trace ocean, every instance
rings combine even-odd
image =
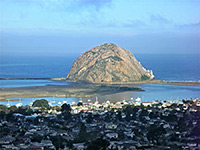
[[[0,78],[57,78],[66,77],[71,67],[73,62],[78,56],[52,56],[51,57],[45,56],[46,57],[38,56],[1,56],[0,63]],[[194,55],[190,54],[186,55],[152,54],[136,54],[135,56],[138,61],[147,69],[153,70],[156,79],[160,80],[175,81],[200,81],[200,55]],[[190,86],[163,85],[162,85],[137,85],[144,88],[145,92],[136,92],[134,91],[108,95],[103,95],[99,96],[100,100],[118,100],[134,98],[141,97],[143,101],[162,100],[177,100],[195,98],[200,98],[200,87]],[[63,82],[44,80],[0,80],[0,87],[4,88],[13,87],[39,86],[50,85],[59,85],[68,84],[70,83]],[[77,102],[79,98],[63,98],[63,101],[73,102],[73,101]],[[33,100],[32,98],[21,99],[26,104]],[[54,98],[55,101],[61,101],[60,98]],[[47,98],[50,102],[53,98],[51,97]],[[4,104],[7,102],[0,102],[0,104]],[[15,104],[15,102],[12,103]]]
[[[0,78],[55,78],[66,77],[71,67],[73,62],[79,55],[74,56],[59,56],[55,57],[51,56],[52,57],[44,56],[45,57],[39,56],[1,56],[0,63]],[[185,55],[181,54],[180,55],[176,54],[175,55],[169,54],[136,54],[135,56],[137,60],[141,62],[143,66],[147,69],[153,70],[153,72],[155,75],[156,79],[160,80],[177,81],[200,81],[200,55],[189,54]]]

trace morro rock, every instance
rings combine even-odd
[[[151,70],[147,70],[142,66],[140,62],[137,61],[133,54],[129,51],[125,49],[121,48],[117,45],[110,43],[106,43],[93,48],[92,49],[87,51],[81,55],[75,60],[69,73],[67,77],[67,79],[71,80],[72,81],[87,81],[95,83],[100,83],[104,82],[108,83],[119,82],[129,82],[145,80],[151,79],[155,78]]]

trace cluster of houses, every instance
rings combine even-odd
[[[77,105],[72,105],[70,113],[63,110],[61,111],[52,107],[46,113],[39,111],[34,111],[30,114],[16,111],[15,112],[1,113],[0,124],[0,149],[6,150],[8,149],[19,150],[24,149],[37,150],[41,150],[45,149],[50,150],[58,149],[69,150],[81,150],[88,149],[92,146],[98,148],[98,141],[100,145],[104,142],[108,142],[106,149],[131,150],[141,149],[146,150],[186,149],[191,150],[196,150],[200,149],[200,102],[199,98],[194,100],[182,101],[157,101],[142,103],[139,100],[135,101],[121,101],[116,103],[112,103],[108,101],[100,104],[98,102],[86,104],[81,102]]]

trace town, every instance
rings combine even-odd
[[[27,149],[34,150],[88,150],[142,150],[170,150],[174,149],[196,150],[200,150],[200,99],[189,100],[167,101],[140,102],[140,99],[132,100],[125,100],[115,103],[108,101],[101,103],[97,101],[93,103],[89,101],[87,103],[80,101],[76,104],[70,105],[65,103],[61,106],[50,106],[47,100],[41,99],[34,102],[32,106],[22,106],[18,107],[14,106],[7,107],[3,105],[0,105],[0,149],[4,149],[23,150]]]

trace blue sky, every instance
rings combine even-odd
[[[91,48],[100,44],[110,42],[115,43],[124,48],[128,49],[134,53],[164,53],[175,54],[195,53],[200,54],[200,0],[0,0],[0,47],[2,55],[53,55],[76,54],[81,53]]]

